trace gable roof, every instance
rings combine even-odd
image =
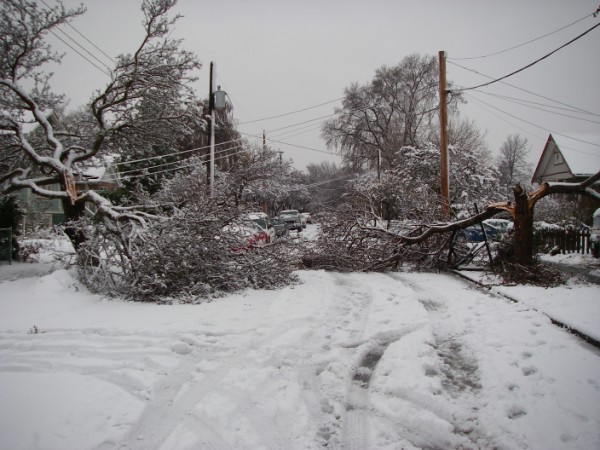
[[[600,134],[553,134],[552,136],[555,142],[572,172],[576,176],[594,175],[600,168]]]
[[[600,171],[600,134],[561,133],[561,134],[554,133],[549,136],[539,160],[533,176],[532,181],[536,182],[540,182],[546,173],[547,168],[551,158],[551,154],[557,151],[561,154],[567,169],[570,173],[571,177],[588,177]]]

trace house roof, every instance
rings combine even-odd
[[[600,134],[562,133],[550,134],[540,157],[532,179],[533,182],[541,182],[545,177],[550,176],[550,179],[567,179],[573,177],[588,177],[600,171]],[[551,163],[551,155],[558,150],[561,153],[563,162],[561,167]],[[559,173],[551,173],[556,171],[558,167]],[[551,168],[549,175],[547,170]]]
[[[600,170],[600,134],[566,134],[563,133],[551,135],[563,156],[573,175],[580,176],[592,175]]]

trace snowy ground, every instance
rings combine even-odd
[[[78,284],[72,272],[61,270],[39,277],[48,267],[41,263],[31,278],[16,278],[22,264],[0,267],[0,449],[323,449],[455,449],[600,449],[600,351],[551,324],[547,316],[524,303],[515,303],[473,287],[451,275],[399,273],[391,274],[346,274],[300,271],[301,284],[276,291],[250,291],[199,305],[158,305],[109,300],[91,294]],[[599,287],[573,283],[566,291],[544,290],[577,307],[577,300],[589,289],[600,302]],[[589,326],[598,333],[598,319]]]

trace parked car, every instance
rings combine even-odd
[[[312,224],[313,222],[312,216],[311,213],[307,212],[303,212],[305,213],[301,213],[301,216],[303,216],[308,224]]]
[[[223,231],[233,237],[239,243],[232,246],[231,250],[235,252],[246,250],[255,247],[265,246],[269,241],[268,233],[261,227],[257,224],[251,221],[232,224],[223,227]]]
[[[590,235],[590,243],[592,255],[596,258],[600,258],[600,208],[595,211],[593,215],[593,221],[591,230]]]
[[[286,223],[282,219],[278,217],[274,217],[271,221],[272,225],[272,229],[274,230],[276,238],[277,237],[282,237],[287,235],[288,233],[288,228]]]
[[[260,226],[269,236],[269,242],[275,239],[276,235],[275,231],[273,228],[271,221],[266,213],[260,212],[253,212],[248,214],[248,219]]]
[[[279,213],[279,217],[287,224],[289,230],[295,230],[301,232],[303,228],[302,225],[302,221],[299,212],[296,210],[284,210]]]
[[[487,239],[493,241],[499,241],[508,230],[510,222],[506,224],[483,221],[481,224],[485,230],[485,234],[487,235]],[[483,242],[485,239],[482,228],[478,223],[465,228],[463,231],[469,242]]]
[[[301,221],[301,225],[303,229],[305,229],[307,225],[307,221],[306,216],[302,215],[304,214],[299,214],[300,219]]]

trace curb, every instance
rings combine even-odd
[[[581,331],[554,318],[546,313],[535,308],[530,308],[544,315],[550,319],[551,323],[576,336],[598,349],[600,349],[600,340],[594,338]],[[456,270],[451,270],[451,273],[475,285],[480,289],[485,291],[485,293],[492,294],[506,299],[514,303],[520,303],[520,300],[498,291],[491,286],[488,286],[478,281],[471,278],[455,269]]]

